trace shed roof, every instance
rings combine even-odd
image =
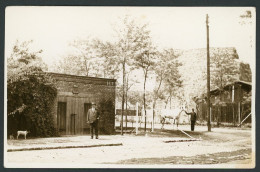
[[[247,88],[247,89],[251,90],[252,83],[250,82],[249,82],[238,80],[239,81],[235,81],[232,83],[228,84],[224,86],[224,89],[228,89],[228,87],[234,85],[238,84],[242,85],[243,88]],[[218,88],[213,90],[212,90],[209,92],[213,95],[217,95],[219,93],[220,89]]]
[[[239,81],[235,81],[232,83],[228,84],[224,86],[224,89],[228,89],[228,87],[233,85],[236,84],[240,84],[242,87],[243,88],[250,91],[252,86],[252,84],[253,83],[249,82],[238,80]],[[213,95],[218,95],[220,91],[220,89],[218,88],[216,89],[214,89],[210,91],[210,94]],[[206,95],[206,93],[201,94],[198,98],[200,99],[204,99]]]

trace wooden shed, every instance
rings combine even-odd
[[[58,130],[61,135],[81,135],[89,133],[89,124],[87,124],[86,119],[87,112],[91,106],[92,102],[96,103],[100,116],[99,124],[100,132],[103,133],[110,134],[114,132],[115,120],[115,96],[116,80],[114,79],[99,78],[93,77],[79,76],[63,74],[55,73],[49,73],[55,81],[57,88],[57,95],[53,110],[55,115],[54,120]]]
[[[219,89],[211,90],[210,95],[211,93],[210,103],[211,101],[211,121],[229,123],[240,124],[240,122],[248,116],[251,112],[251,91],[252,87],[251,82],[240,81],[236,81],[232,83],[225,86],[224,87],[222,91]],[[203,120],[207,120],[207,106],[205,100],[204,101],[200,101],[198,104],[200,110],[199,110],[198,114],[200,119]],[[251,118],[249,118],[244,122],[251,122]],[[204,97],[207,95],[203,95],[200,97]]]

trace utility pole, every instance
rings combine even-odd
[[[209,19],[208,14],[206,14],[206,20],[207,36],[207,111],[208,121],[207,123],[208,127],[208,131],[211,131],[210,116],[210,61],[209,46],[209,32],[208,17]]]

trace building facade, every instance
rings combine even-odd
[[[54,121],[58,130],[61,135],[83,135],[89,133],[89,125],[86,119],[88,110],[91,108],[91,103],[93,102],[97,104],[97,109],[100,114],[99,125],[100,132],[106,134],[111,134],[114,132],[115,122],[115,96],[116,80],[114,79],[97,78],[93,77],[79,76],[63,74],[53,73],[49,73],[55,81],[57,90],[57,95],[56,100],[53,107],[54,117]]]

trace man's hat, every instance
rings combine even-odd
[[[92,104],[92,105],[96,105],[93,101]]]

